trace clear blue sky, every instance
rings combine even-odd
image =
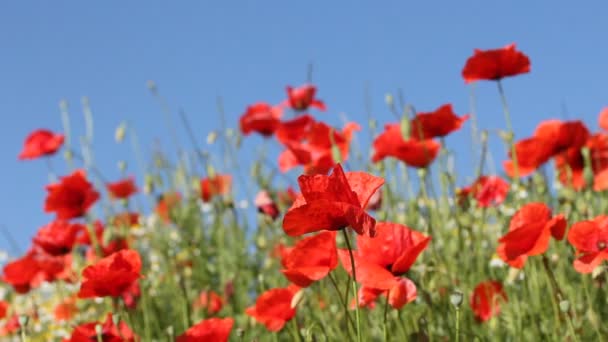
[[[384,94],[401,88],[418,110],[431,110],[446,102],[453,103],[458,114],[469,111],[469,89],[460,77],[461,67],[474,48],[495,48],[514,42],[533,60],[531,74],[506,80],[505,85],[518,138],[529,134],[540,120],[550,118],[582,118],[595,130],[598,111],[608,104],[608,49],[605,44],[608,3],[601,1],[578,3],[567,1],[373,1],[91,1],[4,1],[0,2],[0,90],[0,158],[3,162],[0,203],[1,221],[25,249],[36,229],[53,218],[42,213],[47,177],[43,161],[21,162],[16,161],[25,135],[39,126],[61,131],[58,102],[65,97],[71,104],[76,134],[84,134],[79,98],[89,95],[95,116],[95,149],[99,166],[111,178],[117,178],[116,160],[132,159],[128,148],[114,144],[114,128],[125,119],[136,125],[143,148],[148,152],[157,137],[170,146],[160,109],[145,87],[146,80],[155,80],[174,108],[183,107],[189,114],[195,131],[201,142],[210,130],[219,126],[216,110],[216,97],[223,96],[229,120],[235,125],[245,106],[257,100],[277,102],[283,99],[285,85],[305,82],[307,63],[314,62],[314,80],[329,108],[328,119],[337,124],[337,113],[346,112],[351,119],[364,119],[364,90],[369,83],[375,116],[383,123],[393,119],[384,104]],[[505,127],[495,84],[482,82],[477,86],[479,123],[482,128]],[[470,140],[467,128],[449,139],[450,145],[467,153]],[[464,155],[460,165],[466,166],[471,157]],[[7,242],[0,238],[0,249],[8,248]]]

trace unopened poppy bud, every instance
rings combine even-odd
[[[425,168],[421,168],[417,170],[418,175],[420,179],[424,179],[425,178],[427,174],[427,170]]]
[[[403,115],[400,121],[401,135],[402,133],[403,140],[409,140],[409,138],[411,134],[411,130],[410,121],[408,115]]]
[[[375,130],[377,127],[377,121],[375,119],[371,118],[370,118],[368,122],[369,127],[371,130]]]
[[[121,143],[124,139],[126,135],[126,131],[127,127],[125,122],[123,122],[116,128],[115,135],[115,140],[117,143]]]
[[[601,266],[596,267],[592,272],[592,278],[595,279],[602,275],[603,271],[604,271],[604,267],[600,265]]]
[[[394,99],[392,95],[390,94],[386,94],[385,97],[385,103],[390,107],[391,105],[392,107],[394,103]]]
[[[240,328],[237,328],[235,331],[237,337],[239,338],[243,338],[245,333],[244,329]]]
[[[71,161],[73,159],[73,155],[72,151],[68,150],[67,149],[64,153],[64,157],[66,160],[67,161]]]
[[[18,320],[20,327],[24,327],[27,326],[29,319],[29,317],[25,315],[19,315]]]
[[[296,308],[300,302],[304,300],[304,289],[301,289],[292,297],[291,304],[290,303],[291,308]]]
[[[486,143],[488,139],[488,131],[486,130],[482,130],[480,136],[480,140],[482,143]]]
[[[501,132],[500,130],[499,135],[504,142],[508,144],[511,144],[512,140],[513,142],[514,135],[512,132],[502,131]]]
[[[207,165],[207,173],[209,178],[211,178],[215,177],[215,170],[212,165]]]
[[[174,333],[174,329],[173,326],[169,326],[166,328],[166,332],[168,336],[173,337]]]
[[[101,324],[96,324],[95,327],[95,331],[98,338],[103,340],[102,336],[103,332],[103,328]]]
[[[570,304],[568,300],[561,300],[559,304],[560,310],[565,313],[566,312],[568,312],[570,307]]]
[[[112,316],[112,320],[113,324],[117,326],[120,322],[120,315],[118,314],[113,314]]]
[[[225,132],[225,136],[226,138],[230,138],[234,136],[234,132],[236,132],[231,128],[227,128]]]
[[[148,80],[146,83],[147,88],[152,92],[155,93],[157,91],[157,87],[155,82],[152,80]]]
[[[217,132],[215,131],[213,131],[209,133],[206,140],[207,142],[207,144],[212,145],[217,139]]]
[[[124,171],[127,169],[127,162],[123,160],[119,161],[118,162],[118,167],[119,171],[123,172]]]
[[[454,290],[450,296],[450,300],[451,304],[455,306],[457,308],[459,308],[463,301],[463,294],[461,291],[457,290]]]

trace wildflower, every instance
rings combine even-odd
[[[599,127],[605,131],[608,131],[608,107],[604,107],[598,116],[598,121]]]
[[[138,281],[141,276],[141,260],[137,251],[131,250],[122,250],[100,260],[96,264],[86,267],[83,271],[83,281],[77,297],[81,298],[104,297],[108,296],[113,297],[121,296],[125,291],[130,290],[133,283]]]
[[[283,173],[299,165],[303,165],[305,174],[326,174],[337,162],[348,160],[349,147],[353,132],[360,130],[360,126],[355,123],[347,123],[342,131],[338,131],[323,122],[315,122],[310,125],[309,130],[304,137],[304,142],[289,141],[284,145],[288,148],[279,156],[279,168]]]
[[[502,301],[507,302],[507,296],[501,283],[497,281],[486,281],[478,284],[471,295],[470,300],[470,304],[475,316],[478,321],[484,322],[497,315],[500,313],[500,302]]]
[[[289,236],[297,236],[312,232],[323,230],[338,230],[350,227],[360,234],[368,234],[373,237],[375,230],[375,219],[366,213],[364,209],[373,193],[384,183],[384,179],[362,172],[344,172],[340,164],[337,164],[329,176],[321,175],[302,175],[297,179],[302,193],[285,215],[283,222],[283,229]]]
[[[230,175],[217,175],[215,176],[201,179],[200,183],[201,193],[201,199],[205,202],[209,202],[214,196],[227,194],[231,190],[232,178]]]
[[[520,177],[526,176],[532,173],[539,167],[555,156],[568,157],[564,154],[571,153],[577,153],[586,143],[590,135],[588,130],[581,121],[573,121],[547,120],[538,125],[532,137],[521,140],[515,143],[515,151],[517,159],[517,171]],[[511,177],[515,177],[515,167],[512,160],[508,160],[503,163],[506,173]]]
[[[139,340],[139,339],[127,325],[127,324],[121,321],[116,325],[112,318],[112,314],[108,313],[105,323],[90,322],[92,323],[85,323],[75,327],[68,342],[84,342],[99,341],[98,334],[96,330],[96,326],[101,326],[101,340],[104,342],[133,342]]]
[[[474,55],[467,59],[466,63],[462,71],[462,76],[467,84],[480,80],[492,80],[497,81],[505,77],[513,76],[530,72],[530,62],[529,57],[517,50],[515,44],[511,44],[499,49],[484,50],[474,49]]]
[[[437,137],[443,137],[459,129],[462,125],[469,117],[469,115],[465,115],[458,117],[453,111],[452,104],[444,104],[435,111],[426,113],[421,112],[416,114],[415,118],[411,121],[410,125],[412,137],[419,140],[431,139]]]
[[[17,293],[24,294],[28,292],[33,288],[37,288],[42,282],[47,281],[51,282],[57,279],[71,280],[72,276],[71,271],[71,255],[53,256],[46,253],[40,249],[34,248],[29,251],[22,257],[6,264],[3,269],[3,275],[2,280],[12,286]]]
[[[285,144],[289,142],[299,142],[305,138],[307,134],[310,130],[311,125],[315,122],[314,118],[308,114],[300,115],[293,119],[281,122],[275,133],[275,136],[280,143]]]
[[[357,277],[357,281],[363,285],[362,290],[359,295],[364,295],[368,300],[374,300],[380,294],[385,294],[389,296],[389,301],[394,308],[399,308],[416,298],[416,288],[412,281],[402,277],[411,267],[419,255],[427,246],[431,238],[406,226],[394,223],[380,222],[376,225],[377,235],[372,238],[362,235],[357,237],[357,250],[353,252]],[[340,249],[339,254],[341,265],[352,275],[352,268],[349,251]]]
[[[177,337],[176,342],[196,342],[203,341],[224,342],[228,341],[234,322],[233,318],[211,318],[209,319],[203,320],[191,327],[183,334]]]
[[[471,196],[475,198],[479,207],[484,208],[499,205],[505,200],[509,190],[509,183],[497,176],[480,176],[475,182],[459,191],[458,196],[462,197]]]
[[[136,186],[133,178],[128,178],[115,182],[106,184],[106,185],[111,197],[115,199],[126,199],[134,194],[138,192],[138,190]]]
[[[202,291],[194,303],[194,309],[206,309],[206,311],[209,315],[213,315],[218,313],[222,308],[224,303],[222,297],[214,291]]]
[[[309,287],[313,282],[322,279],[338,266],[338,259],[335,239],[337,233],[325,231],[313,236],[308,237],[301,240],[296,244],[282,260],[284,268],[281,272],[293,283],[301,287]]]
[[[71,174],[62,178],[60,182],[51,184],[46,187],[48,193],[45,202],[44,212],[55,212],[58,219],[69,219],[83,216],[87,211],[99,198],[99,193],[94,189],[92,184],[86,178],[86,173],[82,170],[77,170]]]
[[[285,104],[297,111],[302,111],[306,110],[311,107],[316,108],[321,111],[326,111],[326,106],[322,101],[315,98],[316,92],[316,87],[310,84],[306,84],[296,88],[289,86],[285,89],[287,89],[288,98]]]
[[[256,196],[254,203],[258,210],[258,212],[267,216],[274,220],[279,216],[279,211],[278,207],[271,197],[267,191],[261,190]]]
[[[527,257],[542,254],[548,249],[550,237],[553,236],[556,240],[561,240],[564,236],[567,223],[563,215],[557,215],[552,217],[550,208],[542,203],[529,203],[522,207],[512,218],[509,227],[509,232],[500,238],[497,253],[503,260],[513,267],[521,269],[524,265]]]
[[[45,156],[53,155],[63,144],[64,140],[64,135],[43,129],[39,129],[32,132],[26,139],[23,148],[18,157],[20,160],[33,159]]]
[[[170,216],[171,210],[181,202],[181,194],[177,192],[167,192],[167,193],[160,195],[155,208],[155,211],[159,217],[163,219],[166,223],[170,221]]]
[[[608,216],[602,215],[590,220],[578,222],[573,225],[568,233],[568,240],[576,250],[578,258],[573,263],[575,270],[581,273],[590,273],[601,264],[603,260],[608,260],[608,250],[605,248],[608,247]]]
[[[244,135],[248,135],[253,132],[257,132],[263,136],[268,137],[272,135],[277,129],[280,123],[280,119],[282,115],[282,109],[278,106],[273,107],[267,103],[259,102],[248,107],[245,113],[240,117],[240,129]]]
[[[47,253],[54,256],[64,255],[70,253],[76,241],[77,235],[86,228],[80,224],[72,224],[67,221],[61,220],[55,220],[39,229],[36,235],[33,239],[33,243],[42,249]]]
[[[432,163],[438,154],[440,149],[440,144],[433,140],[418,140],[411,137],[405,141],[399,124],[389,124],[385,126],[385,131],[382,133],[373,141],[374,153],[372,157],[372,162],[376,163],[387,157],[392,157],[400,160],[409,166],[420,168],[426,167]]]
[[[292,319],[296,314],[296,310],[292,305],[292,300],[295,295],[300,289],[296,285],[291,285],[286,288],[274,288],[267,291],[260,295],[256,301],[256,304],[247,308],[245,313],[253,318],[260,323],[264,324],[267,329],[273,332],[280,331],[288,321]]]

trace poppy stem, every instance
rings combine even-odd
[[[388,322],[387,317],[388,319],[388,314],[389,298],[390,290],[389,290],[386,295],[386,299],[384,307],[383,322],[383,329],[384,341],[388,341]]]
[[[553,290],[556,303],[560,309],[560,311],[564,312],[567,320],[572,338],[576,341],[580,341],[576,334],[572,320],[572,312],[568,301],[561,290],[557,281],[554,273],[550,265],[550,262],[547,256],[543,254],[542,257],[542,263],[550,281],[551,286]]]
[[[356,305],[355,313],[356,317],[356,324],[357,342],[361,342],[360,312],[358,293],[357,280],[356,275],[355,262],[353,253],[348,234],[345,229],[342,229],[343,234],[349,253],[353,278],[352,285],[354,292],[355,299]]]
[[[511,122],[511,117],[510,112],[501,80],[497,80],[497,84],[498,90],[501,100],[504,114],[507,127],[508,135],[508,143],[511,153],[512,162],[513,162],[514,177],[516,184],[519,180],[519,175],[518,160],[515,148],[514,138],[514,134]]]
[[[343,296],[337,285],[337,283],[332,274],[333,273],[329,273],[328,276],[338,295],[340,301],[343,306],[345,311],[345,315],[347,319],[350,324],[350,326],[353,330],[355,329],[355,325],[351,317],[348,312],[348,304],[347,299],[348,292],[343,298]],[[350,335],[350,329],[347,329],[348,334]]]
[[[458,306],[456,309],[456,336],[455,341],[458,342],[460,341],[460,309]]]

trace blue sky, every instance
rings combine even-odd
[[[160,139],[165,147],[171,144],[160,109],[145,86],[147,80],[155,80],[172,107],[186,109],[198,140],[203,141],[211,129],[219,127],[216,105],[217,96],[223,97],[229,122],[235,127],[238,118],[248,104],[257,101],[281,102],[286,84],[298,85],[306,80],[307,64],[314,63],[314,81],[330,110],[323,116],[333,123],[339,122],[337,113],[345,113],[353,120],[365,119],[365,88],[369,87],[373,113],[382,124],[394,120],[384,104],[384,94],[402,89],[406,97],[418,110],[428,111],[450,101],[459,114],[469,111],[469,89],[460,76],[461,67],[474,48],[497,48],[513,42],[532,59],[532,73],[504,81],[517,137],[528,136],[539,121],[550,118],[582,118],[595,130],[597,113],[607,104],[608,52],[605,42],[607,2],[586,2],[584,6],[565,1],[466,1],[380,1],[238,1],[116,1],[91,2],[59,1],[3,1],[0,5],[0,107],[0,159],[4,162],[0,203],[3,212],[0,221],[24,249],[37,228],[53,218],[42,211],[47,180],[46,167],[43,161],[21,162],[16,160],[24,138],[33,129],[43,127],[61,131],[58,103],[62,98],[70,102],[76,136],[84,133],[80,98],[88,95],[93,108],[96,134],[94,148],[99,166],[110,179],[118,178],[117,160],[132,160],[130,148],[113,143],[114,128],[125,119],[136,127],[144,151],[150,151],[155,140]],[[482,128],[503,128],[504,122],[495,84],[489,82],[477,84],[479,124]],[[460,169],[469,166],[469,124],[447,140],[461,154]],[[8,249],[8,243],[0,238],[0,249]],[[61,157],[53,161],[60,171]],[[182,144],[188,145],[185,136],[180,137]]]

